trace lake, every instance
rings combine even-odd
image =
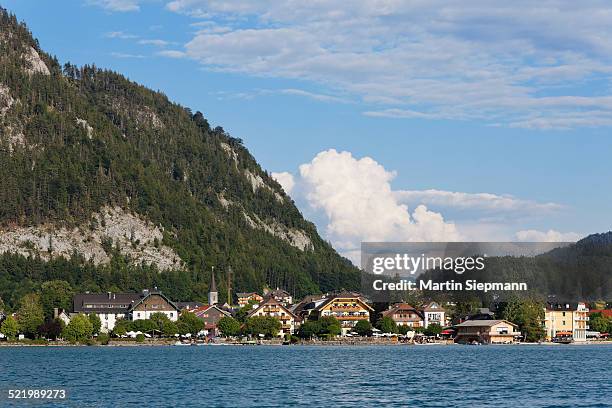
[[[612,345],[449,346],[428,346],[299,346],[103,347],[0,347],[0,406],[48,406],[105,407],[139,406],[154,407],[265,407],[288,406],[312,407],[461,406],[479,407],[502,406],[547,407],[612,407]],[[65,388],[69,397],[64,402],[31,404],[16,400],[10,405],[6,395],[9,388]]]

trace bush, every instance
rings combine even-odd
[[[427,328],[426,327],[423,333],[427,336],[436,336],[436,337],[441,333],[442,329],[442,328],[439,324],[435,323],[432,323],[434,324],[430,324]]]
[[[92,324],[87,315],[81,314],[73,317],[68,325],[63,329],[62,334],[63,338],[71,342],[82,342],[91,337],[93,333],[93,329]]]
[[[104,345],[108,345],[108,344],[110,340],[110,335],[106,333],[100,333],[98,336],[97,341],[98,339],[99,344]]]
[[[228,316],[224,316],[218,322],[217,326],[220,331],[224,336],[229,337],[235,336],[239,334],[241,325],[239,321],[233,318]]]
[[[14,340],[19,333],[20,328],[18,323],[13,317],[9,315],[3,322],[0,328],[0,333],[2,333],[6,336],[8,340]]]
[[[377,328],[381,330],[384,333],[397,333],[397,326],[393,319],[387,316],[386,316],[382,318],[377,322]]]
[[[245,327],[245,333],[254,336],[264,335],[266,338],[277,337],[281,328],[281,322],[277,319],[273,317],[269,316],[255,316],[247,319]]]
[[[371,323],[367,320],[359,320],[355,326],[354,327],[354,331],[358,333],[361,336],[367,336],[371,335],[372,331],[372,327]]]
[[[177,322],[177,327],[180,334],[185,334],[189,333],[195,336],[204,328],[204,321],[191,312],[182,312]]]
[[[141,333],[136,336],[136,342],[141,343],[142,343],[145,341],[145,337],[144,334]]]

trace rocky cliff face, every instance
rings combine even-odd
[[[46,260],[60,256],[68,258],[76,253],[97,265],[109,263],[113,248],[136,264],[155,265],[160,271],[185,268],[178,254],[171,248],[162,244],[163,238],[163,227],[154,224],[134,214],[129,213],[119,207],[103,207],[100,212],[94,213],[88,222],[68,229],[60,223],[49,223],[26,227],[17,226],[0,232],[0,253],[16,253],[25,256],[39,256]]]

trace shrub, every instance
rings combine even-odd
[[[62,334],[63,338],[71,342],[81,342],[87,339],[92,336],[93,332],[92,324],[87,315],[81,314],[73,317],[68,325],[63,329]]]
[[[361,336],[367,336],[371,335],[372,331],[372,327],[371,323],[367,320],[359,320],[355,326],[354,327],[354,331],[358,333]]]
[[[145,341],[145,337],[144,334],[141,333],[136,336],[136,342],[141,343],[142,343]]]
[[[104,345],[108,345],[110,338],[109,334],[105,333],[100,333],[98,336],[97,341],[98,339],[99,344]]]

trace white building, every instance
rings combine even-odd
[[[424,306],[422,310],[424,326],[426,328],[431,324],[437,324],[443,327],[446,325],[446,317],[444,308],[436,302],[430,302]]]
[[[134,320],[149,319],[153,313],[160,312],[166,314],[171,321],[177,321],[179,314],[179,308],[164,295],[158,291],[143,290],[143,293],[115,293],[109,292],[105,294],[95,294],[89,293],[77,294],[73,299],[73,307],[74,313],[95,314],[100,318],[101,324],[101,332],[109,332],[113,330],[118,319],[124,319]]]

